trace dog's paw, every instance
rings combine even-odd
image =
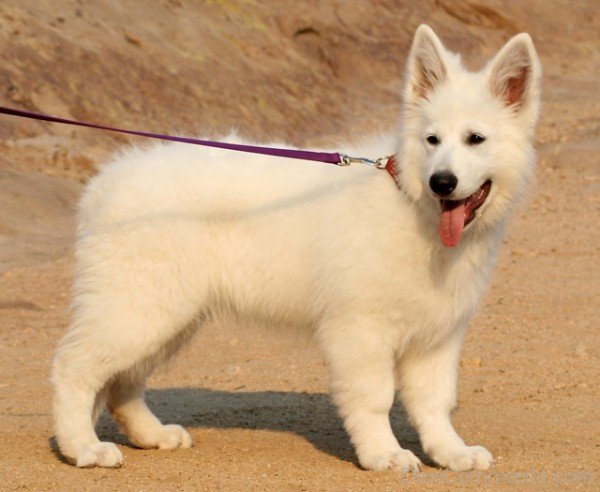
[[[77,454],[75,462],[77,467],[86,468],[98,466],[103,467],[109,467],[114,468],[119,467],[123,464],[124,460],[122,453],[114,443],[108,442],[97,442],[81,449]]]
[[[401,449],[386,452],[365,454],[359,457],[360,465],[369,470],[380,471],[391,470],[402,473],[413,473],[421,471],[422,467],[421,461],[409,450]]]
[[[159,435],[155,446],[159,449],[165,449],[188,448],[192,447],[192,439],[190,434],[182,426],[173,424],[163,426]]]
[[[142,449],[157,449],[166,450],[180,448],[190,448],[192,445],[192,439],[190,435],[182,426],[174,424],[168,425],[161,425],[150,429],[146,428],[143,433],[136,433],[138,434],[129,433],[128,436],[131,442]]]
[[[482,470],[488,469],[493,462],[493,458],[490,452],[485,448],[481,446],[465,446],[460,448],[451,450],[441,453],[432,455],[432,458],[440,465],[453,471]]]

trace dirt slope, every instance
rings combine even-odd
[[[354,490],[443,489],[452,484],[462,489],[597,489],[600,477],[598,300],[600,295],[600,192],[599,51],[597,3],[592,1],[478,1],[318,0],[266,2],[223,0],[196,2],[181,0],[108,2],[7,0],[0,3],[0,104],[151,131],[214,134],[235,128],[248,137],[289,141],[304,146],[338,142],[396,124],[403,67],[413,31],[420,22],[430,23],[451,49],[462,51],[469,66],[477,67],[514,33],[527,30],[534,38],[544,65],[544,105],[538,136],[538,186],[510,229],[486,304],[471,325],[463,356],[456,425],[468,442],[485,444],[498,459],[490,472],[457,474],[429,467],[417,478],[361,471],[329,400],[323,361],[311,343],[250,334],[224,321],[206,329],[180,357],[150,379],[150,405],[165,419],[188,426],[197,444],[192,450],[169,452],[133,450],[106,417],[100,422],[101,436],[122,443],[127,465],[119,470],[77,470],[60,462],[53,450],[48,369],[56,342],[66,328],[76,196],[97,165],[130,139],[0,116],[0,418],[0,489],[59,490]],[[417,439],[397,407],[393,419],[401,443],[421,454]]]

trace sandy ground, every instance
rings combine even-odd
[[[311,341],[285,339],[272,333],[251,334],[225,320],[208,327],[168,366],[151,377],[148,394],[150,405],[163,420],[187,426],[195,441],[195,448],[175,451],[146,451],[133,448],[105,414],[98,427],[101,438],[118,442],[127,460],[124,468],[78,470],[61,461],[52,438],[48,373],[55,345],[67,327],[75,202],[82,184],[98,162],[123,141],[35,124],[2,120],[0,152],[0,462],[0,490],[391,490],[484,489],[531,490],[600,488],[599,364],[600,252],[600,131],[598,93],[598,27],[590,13],[595,2],[580,2],[565,13],[562,2],[547,2],[548,8],[527,12],[501,2],[480,4],[439,1],[414,14],[392,49],[405,49],[413,26],[427,19],[477,60],[490,54],[515,28],[533,31],[546,72],[543,114],[538,135],[538,182],[527,203],[520,209],[506,239],[490,291],[479,315],[471,322],[462,357],[456,427],[468,443],[485,445],[496,456],[496,464],[487,472],[451,473],[429,465],[421,475],[404,477],[392,472],[378,473],[361,470],[328,396],[324,362]],[[74,15],[80,2],[60,1],[64,14],[50,13],[44,2],[4,2],[0,7],[1,45],[18,49],[24,57],[9,59],[3,49],[2,89],[13,105],[80,116],[86,111],[66,106],[54,96],[20,82],[18,68],[28,60],[26,46],[47,47],[55,30],[90,15]],[[324,114],[321,128],[316,120],[321,99],[341,90],[343,73],[329,86],[324,78],[292,88],[274,113],[250,111],[263,105],[259,100],[239,102],[254,126],[274,121],[275,137],[318,142],[321,134],[337,139],[349,134],[336,126],[337,114]],[[327,44],[320,35],[294,49],[298,63],[317,55],[329,66],[356,43],[375,50],[380,58],[362,57],[377,67],[392,55],[383,56],[391,31],[375,31]],[[123,16],[129,22],[135,2],[125,2],[126,7],[97,15],[98,28],[114,26],[108,45],[120,42],[134,51],[156,39],[132,20],[128,32],[108,16]],[[379,110],[392,99],[391,82],[383,80],[373,89],[359,77],[342,96],[364,95],[355,106],[339,96],[335,102],[348,104],[350,113]],[[424,458],[416,436],[398,405],[393,411],[394,428],[401,443]],[[253,24],[256,14],[243,2],[210,2],[213,17],[237,8],[233,23]],[[280,119],[289,100],[298,100],[309,90],[312,119],[302,121],[297,107],[290,109],[291,127]],[[304,15],[301,25],[322,34],[329,10]],[[267,33],[273,19],[278,19],[282,37],[293,23],[284,14],[266,12],[264,16]],[[235,82],[260,94],[264,88],[252,85],[254,75],[242,72]],[[26,26],[36,22],[49,26],[51,17],[58,27],[28,35]],[[382,109],[383,121],[390,124],[397,102]],[[223,21],[204,36],[227,34],[228,24]],[[131,125],[143,126],[143,108],[133,111]],[[163,2],[170,10],[186,9],[186,2]],[[356,2],[356,17],[369,13],[363,2]],[[568,45],[563,41],[576,22],[578,29]],[[56,90],[61,80],[46,79],[49,89]],[[392,78],[397,83],[402,64],[396,64]],[[367,117],[363,127],[382,125]],[[182,114],[179,124],[188,129],[187,114]],[[226,111],[214,121],[227,125]],[[376,2],[378,7],[393,10],[389,2]],[[62,32],[67,42],[78,32]],[[28,93],[42,102],[28,104]],[[492,41],[477,49],[489,33]],[[173,107],[186,104],[173,96]],[[259,56],[249,47],[246,56]],[[75,84],[73,95],[82,89]]]

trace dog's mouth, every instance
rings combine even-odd
[[[444,246],[449,247],[455,247],[459,242],[463,231],[466,226],[473,221],[476,212],[485,202],[490,192],[492,183],[488,179],[475,193],[461,200],[453,200],[441,199],[441,213],[439,225],[439,236]]]

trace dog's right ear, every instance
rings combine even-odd
[[[433,91],[435,87],[445,80],[448,74],[447,66],[444,60],[444,55],[446,51],[440,40],[429,26],[422,24],[418,28],[415,34],[408,60],[407,71],[407,78],[405,90],[405,98],[407,102],[418,102],[419,99],[427,99],[429,94]]]

